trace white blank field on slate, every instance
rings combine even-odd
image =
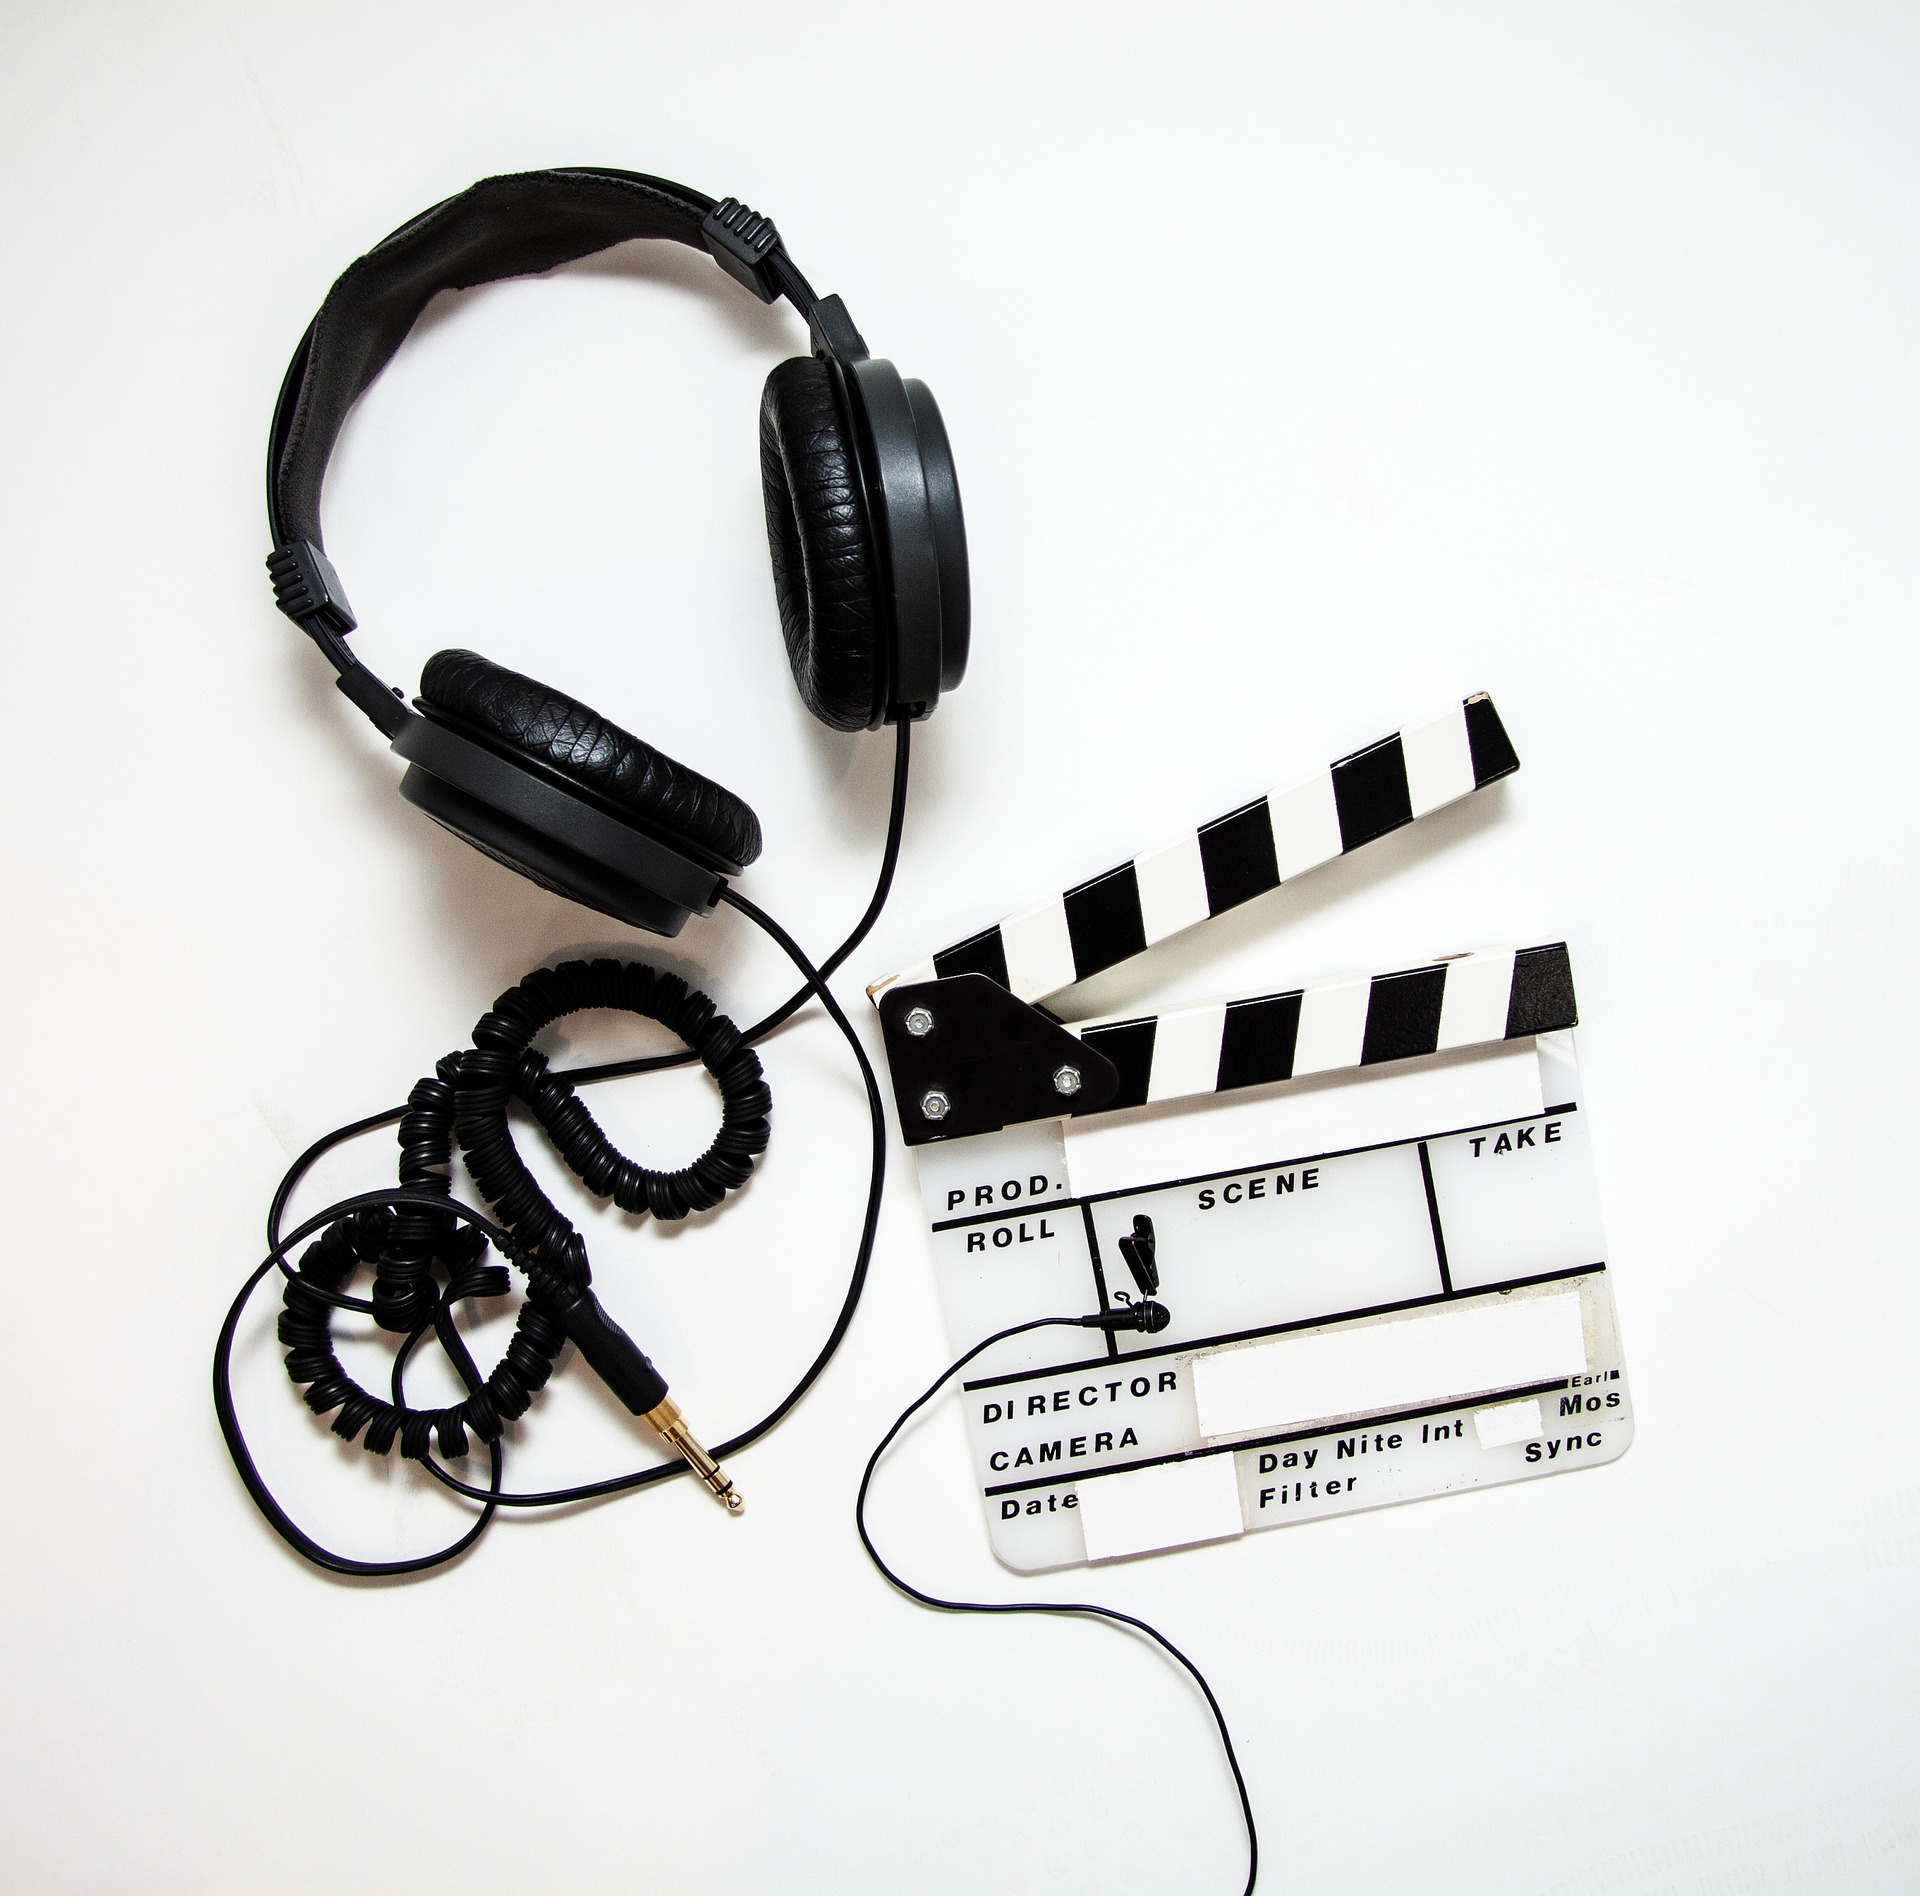
[[[1575,1292],[1448,1310],[1358,1328],[1292,1336],[1195,1358],[1193,1372],[1201,1435],[1208,1439],[1432,1402],[1581,1374],[1586,1362],[1580,1295]]]
[[[1484,1449],[1509,1446],[1540,1439],[1546,1433],[1539,1398],[1533,1397],[1476,1411],[1473,1418],[1479,1445]]]
[[[1081,1481],[1077,1493],[1088,1560],[1101,1560],[1239,1535],[1244,1529],[1234,1456],[1223,1453]]]

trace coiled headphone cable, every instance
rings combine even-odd
[[[869,1269],[885,1175],[885,1129],[878,1084],[861,1042],[825,983],[869,932],[891,890],[905,817],[911,724],[899,722],[887,839],[873,896],[856,927],[819,969],[774,919],[731,888],[719,895],[779,945],[806,983],[744,1033],[683,980],[643,963],[601,959],[536,970],[502,996],[474,1027],[472,1048],[445,1056],[400,1106],[339,1127],[313,1143],[282,1176],[267,1215],[268,1253],[231,1302],[212,1362],[215,1412],[235,1468],[262,1515],[291,1547],[324,1570],[353,1577],[392,1578],[438,1569],[473,1547],[502,1507],[547,1508],[646,1488],[692,1470],[731,1508],[740,1503],[719,1462],[767,1434],[802,1400],[838,1349],[858,1305]],[[707,1453],[687,1431],[658,1373],[594,1298],[584,1239],[533,1178],[514,1145],[507,1107],[519,1100],[586,1188],[626,1210],[672,1221],[715,1206],[746,1181],[769,1140],[770,1096],[754,1046],[816,996],[852,1050],[866,1090],[872,1139],[869,1187],[853,1268],[829,1335],[798,1381],[769,1413]],[[238,1326],[256,1289],[275,1270],[285,1281],[278,1330],[289,1374],[316,1415],[333,1414],[332,1431],[379,1456],[397,1447],[451,1491],[480,1504],[466,1531],[434,1552],[383,1562],[342,1555],[311,1537],[283,1508],[256,1467],[232,1400],[231,1359]],[[611,1478],[533,1494],[504,1491],[504,1424],[525,1414],[568,1339],[630,1409],[648,1420],[680,1457]],[[885,1562],[867,1530],[866,1507],[876,1467],[908,1421],[975,1357],[1003,1339],[1053,1324],[1164,1326],[1166,1314],[1150,1302],[1121,1313],[1043,1319],[996,1333],[965,1353],[901,1414],[871,1454],[859,1485],[854,1518],[865,1552],[893,1587],[922,1606],[953,1612],[1061,1614],[1104,1618],[1141,1634],[1166,1651],[1196,1682],[1215,1720],[1247,1826],[1249,1896],[1257,1876],[1257,1837],[1249,1796],[1222,1709],[1198,1667],[1150,1624],[1114,1609],[1079,1603],[955,1601],[920,1591]],[[578,1087],[697,1061],[712,1075],[723,1097],[721,1129],[692,1165],[662,1173],[623,1156],[578,1097]],[[684,1041],[686,1050],[555,1073],[531,1042],[556,1019],[592,1007],[652,1018]],[[398,1124],[399,1189],[369,1191],[330,1204],[290,1232],[282,1231],[291,1195],[320,1157],[356,1137]],[[360,1386],[339,1362],[331,1330],[334,1309],[359,1311],[399,1338],[387,1400]],[[524,1274],[528,1289],[502,1359],[483,1375],[454,1320],[459,1302],[507,1294],[510,1264]],[[458,1405],[411,1408],[404,1393],[407,1362],[431,1332],[468,1392]],[[466,1483],[444,1464],[470,1452],[469,1431],[487,1445],[487,1486]],[[451,1169],[456,1147],[493,1217],[452,1196]],[[361,1267],[373,1270],[372,1295],[357,1298],[341,1288]]]
[[[400,1106],[342,1126],[316,1140],[283,1175],[267,1215],[268,1254],[235,1296],[219,1335],[212,1366],[215,1413],[238,1474],[264,1517],[295,1550],[327,1571],[364,1578],[426,1572],[460,1556],[478,1540],[500,1507],[544,1508],[635,1490],[692,1471],[732,1510],[740,1500],[719,1462],[772,1430],[810,1389],[841,1344],[865,1286],[885,1179],[885,1130],[879,1088],[859,1038],[826,984],[882,912],[897,864],[908,786],[911,724],[902,718],[897,735],[887,839],[873,896],[856,927],[819,969],[774,919],[729,887],[719,897],[768,935],[802,975],[805,984],[745,1032],[677,977],[642,963],[604,959],[537,970],[501,997],[474,1028],[472,1048],[446,1056]],[[689,1432],[659,1373],[597,1302],[583,1237],[537,1184],[515,1147],[507,1107],[521,1101],[583,1185],[627,1211],[672,1221],[714,1206],[745,1182],[768,1142],[771,1099],[754,1046],[816,995],[853,1052],[867,1093],[872,1160],[863,1222],[847,1287],[827,1338],[798,1381],[768,1414],[708,1453]],[[232,1400],[231,1357],[238,1325],[255,1290],[275,1270],[285,1279],[278,1330],[289,1374],[316,1415],[333,1414],[333,1432],[380,1456],[397,1446],[447,1488],[481,1505],[462,1535],[430,1554],[368,1562],[327,1549],[290,1518],[256,1468]],[[504,1424],[524,1415],[569,1340],[629,1409],[645,1418],[680,1459],[598,1481],[530,1495],[503,1491]],[[609,1142],[576,1091],[582,1086],[700,1060],[722,1092],[722,1127],[693,1165],[661,1173],[625,1157]],[[530,1043],[552,1021],[585,1008],[614,1008],[655,1020],[680,1037],[688,1050],[555,1073]],[[288,1200],[318,1159],[355,1137],[398,1123],[400,1187],[343,1198],[283,1235]],[[334,1309],[359,1311],[399,1337],[388,1400],[363,1389],[341,1365],[330,1333]],[[510,1263],[528,1286],[505,1354],[483,1375],[453,1320],[460,1301],[507,1294]],[[431,1332],[468,1391],[461,1403],[432,1410],[409,1407],[403,1378],[412,1352]],[[486,1444],[490,1467],[485,1488],[461,1480],[442,1461],[467,1455],[469,1430]],[[453,1198],[450,1172],[456,1146],[493,1217]],[[370,1298],[340,1288],[363,1266],[375,1274]]]

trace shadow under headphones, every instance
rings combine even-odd
[[[761,852],[760,822],[745,801],[563,693],[466,650],[439,651],[425,664],[415,711],[353,655],[345,640],[357,623],[323,545],[318,505],[327,462],[347,415],[438,292],[546,270],[634,238],[666,239],[709,252],[726,272],[768,304],[783,294],[807,321],[813,354],[779,363],[768,376],[760,411],[761,466],[774,582],[788,657],[803,704],[829,727],[847,732],[926,715],[962,678],[968,657],[970,606],[964,521],[947,436],[931,392],[870,353],[838,296],[817,297],[789,258],[773,223],[740,204],[640,173],[582,167],[491,177],[423,212],[362,256],[337,279],[293,356],[275,409],[268,454],[269,569],[279,607],[311,636],[338,672],[338,688],[384,733],[407,764],[400,794],[450,831],[542,886],[614,918],[669,937],[715,906],[722,888]]]

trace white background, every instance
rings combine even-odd
[[[1640,1438],[1617,1466],[1069,1577],[1186,1642],[1230,1708],[1266,1832],[1265,1891],[1616,1894],[1907,1890],[1919,1882],[1915,1618],[1912,749],[1920,395],[1920,12],[1904,4],[987,5],[13,4],[0,11],[7,960],[3,1882],[20,1891],[1237,1891],[1238,1818],[1198,1699],[1157,1655],[1100,1626],[936,1618],[890,1594],[856,1547],[850,1494],[870,1441],[943,1359],[932,1283],[898,1146],[871,1290],[841,1360],[791,1423],[736,1465],[749,1510],[734,1524],[688,1484],[562,1519],[504,1522],[460,1568],[413,1586],[336,1584],[293,1559],[249,1508],[211,1420],[207,1359],[286,1155],[335,1120],[392,1102],[527,968],[589,945],[637,949],[697,975],[744,1018],[783,989],[781,969],[725,917],[651,944],[540,893],[440,835],[392,792],[397,768],[269,601],[259,463],[274,387],[330,278],[389,228],[484,173],[560,162],[629,165],[748,199],[948,416],[972,533],[977,645],[967,683],[922,732],[899,893],[843,990],[1469,690],[1492,690],[1526,764],[1519,778],[1101,983],[1087,1006],[1260,988],[1499,940],[1572,942],[1586,1077]],[[410,684],[432,649],[462,642],[573,690],[756,803],[768,845],[743,886],[821,950],[860,909],[881,836],[887,744],[813,726],[785,679],[758,515],[757,388],[802,331],[668,246],[440,302],[351,421],[333,470],[326,523],[374,664]],[[608,1300],[664,1366],[696,1427],[725,1436],[807,1359],[839,1293],[864,1182],[864,1116],[845,1048],[816,1020],[771,1045],[775,1145],[736,1205],[673,1235],[581,1205]],[[335,1542],[377,1556],[448,1531],[454,1510],[312,1424],[279,1371],[266,1299],[244,1326],[241,1399],[288,1498]],[[1001,1598],[1060,1595],[991,1563],[951,1406],[914,1434],[881,1486],[883,1541],[926,1584]],[[615,1470],[646,1452],[578,1368],[544,1396],[509,1470],[528,1483]],[[624,1141],[665,1160],[704,1144],[711,1108],[693,1079],[595,1104]],[[391,1176],[385,1138],[333,1174],[344,1188]]]

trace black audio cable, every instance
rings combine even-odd
[[[920,1590],[894,1570],[877,1550],[865,1520],[869,1491],[878,1465],[907,1423],[969,1363],[999,1342],[1042,1328],[1060,1326],[1156,1332],[1167,1327],[1168,1313],[1156,1302],[1148,1299],[1113,1310],[1084,1316],[1051,1316],[1011,1326],[981,1340],[952,1363],[895,1420],[869,1456],[856,1497],[855,1520],[861,1543],[874,1566],[897,1591],[924,1607],[946,1612],[993,1614],[1035,1614],[1092,1617],[1118,1624],[1145,1636],[1175,1660],[1196,1683],[1215,1721],[1241,1809],[1247,1837],[1247,1875],[1242,1896],[1253,1896],[1258,1870],[1258,1836],[1249,1794],[1224,1713],[1209,1683],[1194,1662],[1151,1624],[1116,1609],[1088,1603],[1035,1601],[976,1602],[948,1599]]]
[[[718,1462],[775,1428],[817,1380],[844,1338],[865,1285],[885,1179],[885,1126],[877,1082],[860,1040],[825,982],[868,933],[884,905],[897,864],[909,776],[910,724],[900,721],[887,836],[874,894],[856,927],[819,969],[774,919],[731,888],[719,897],[768,935],[804,978],[796,993],[744,1033],[683,981],[641,963],[604,960],[535,971],[481,1018],[471,1050],[445,1058],[401,1106],[339,1127],[313,1143],[284,1174],[268,1211],[266,1256],[234,1297],[217,1341],[212,1372],[216,1415],[237,1472],[268,1523],[303,1556],[333,1573],[385,1578],[431,1570],[461,1555],[479,1539],[499,1507],[547,1507],[629,1491],[692,1471],[734,1511],[740,1499]],[[831,1330],[797,1382],[768,1414],[709,1453],[690,1434],[659,1373],[598,1303],[580,1234],[539,1188],[513,1148],[506,1105],[521,1100],[587,1188],[627,1209],[672,1219],[712,1205],[745,1181],[767,1140],[769,1096],[753,1048],[813,995],[851,1047],[867,1093],[871,1133],[870,1185],[853,1267]],[[335,1411],[334,1431],[381,1455],[397,1444],[446,1487],[482,1504],[467,1531],[435,1552],[393,1561],[366,1561],[334,1552],[303,1531],[279,1503],[255,1465],[232,1399],[231,1356],[238,1325],[257,1286],[276,1269],[285,1281],[279,1336],[288,1346],[287,1368],[318,1415]],[[540,1495],[504,1492],[502,1424],[524,1413],[568,1340],[632,1412],[645,1418],[680,1459]],[[707,1065],[723,1093],[722,1128],[703,1158],[673,1174],[653,1173],[613,1149],[574,1092],[578,1086],[698,1060]],[[545,1024],[581,1007],[612,1006],[659,1020],[687,1042],[687,1051],[553,1073],[529,1043]],[[328,1206],[283,1236],[291,1194],[319,1158],[354,1137],[397,1123],[401,1134],[400,1189],[363,1193]],[[489,1245],[527,1276],[528,1292],[504,1357],[483,1376],[453,1319],[459,1301],[507,1291],[506,1267],[484,1261]],[[362,1311],[399,1336],[389,1403],[354,1384],[331,1349],[332,1310]],[[430,1331],[468,1391],[461,1404],[415,1411],[405,1403],[405,1365]],[[465,1483],[435,1456],[464,1456],[469,1428],[488,1446],[488,1486]],[[451,1197],[450,1167],[455,1143],[496,1216],[489,1218]],[[339,1288],[363,1264],[375,1268],[374,1295],[360,1299]],[[296,1264],[294,1248],[318,1236]]]

